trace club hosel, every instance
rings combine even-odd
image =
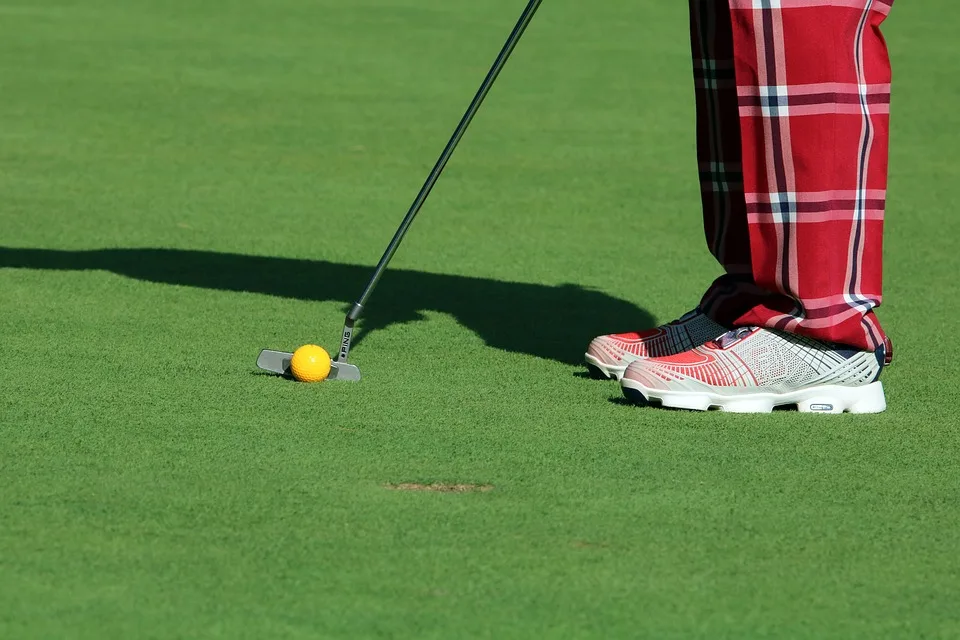
[[[354,303],[350,311],[347,315],[345,320],[341,343],[339,349],[338,355],[336,359],[339,362],[347,362],[352,341],[353,332],[356,321],[362,313],[363,307],[360,303]]]
[[[348,321],[344,326],[342,338],[338,353],[336,360],[338,362],[346,362],[348,357],[352,341],[353,327],[353,321]]]

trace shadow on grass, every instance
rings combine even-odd
[[[361,343],[365,334],[391,325],[424,319],[423,311],[435,311],[450,314],[463,326],[475,332],[491,347],[572,364],[581,364],[584,349],[594,335],[655,326],[654,318],[646,311],[626,301],[573,284],[554,286],[402,270],[387,270],[364,314],[354,343]],[[71,251],[0,247],[0,268],[52,270],[101,270],[148,282],[181,285],[225,291],[250,292],[309,301],[336,301],[344,303],[344,313],[366,284],[373,271],[370,267],[319,261],[186,250],[135,248]],[[333,336],[340,326],[329,328]]]

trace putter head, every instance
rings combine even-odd
[[[292,357],[292,353],[265,349],[260,352],[257,363],[259,369],[283,376],[290,376],[290,361]],[[326,380],[336,380],[357,381],[361,379],[359,368],[355,365],[346,362],[332,361],[331,370]]]

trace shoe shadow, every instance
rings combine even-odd
[[[365,335],[392,325],[425,319],[424,311],[445,312],[482,338],[489,346],[509,352],[527,354],[572,365],[582,363],[584,348],[594,336],[615,331],[634,330],[655,326],[655,319],[646,311],[629,302],[598,291],[571,284],[555,286],[403,270],[387,270],[361,320],[354,344],[361,343]],[[344,313],[372,275],[372,267],[321,261],[173,249],[131,248],[72,251],[0,247],[0,268],[55,270],[104,270],[138,280],[227,291],[249,292],[309,301],[335,301],[344,303]]]

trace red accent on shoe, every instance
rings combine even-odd
[[[625,342],[636,342],[656,337],[665,333],[664,329],[658,328],[654,328],[640,332],[634,332],[618,334],[613,334],[612,337]]]

